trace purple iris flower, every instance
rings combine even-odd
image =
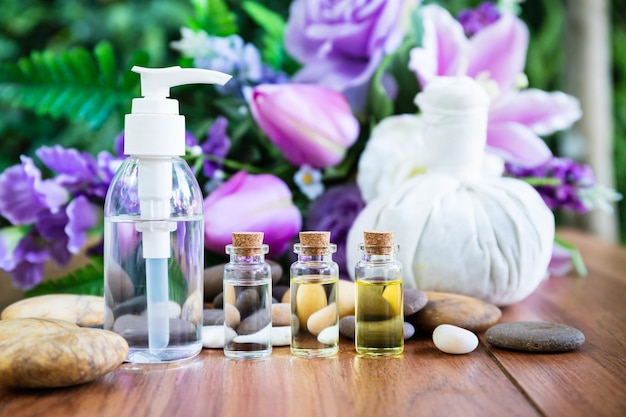
[[[547,206],[551,209],[568,209],[583,213],[587,212],[589,209],[583,202],[579,194],[581,190],[593,187],[595,184],[595,180],[592,169],[589,165],[581,164],[568,158],[552,158],[547,162],[537,167],[529,168],[506,164],[505,169],[507,174],[522,179],[551,179],[556,181],[556,184],[536,185],[535,187],[543,199]]]
[[[29,157],[21,156],[22,164],[10,167],[0,174],[0,214],[15,225],[27,225],[34,221],[39,211],[46,209],[56,212],[67,200],[69,195],[66,189],[52,180],[41,180],[41,173]]]
[[[296,59],[303,64],[303,68],[295,75],[295,82],[317,83],[342,92],[348,89],[365,86],[379,66],[384,56],[394,52],[401,42],[404,33],[403,26],[400,22],[406,5],[412,3],[399,0],[373,0],[369,1],[355,0],[297,0],[292,3],[284,37],[286,50]]]
[[[218,116],[208,132],[207,140],[201,146],[204,155],[211,155],[220,158],[225,158],[230,148],[231,142],[227,133],[228,121],[224,116]],[[222,162],[211,160],[206,160],[203,165],[203,171],[206,177],[211,178],[214,176],[215,171],[222,168]]]
[[[484,28],[497,21],[500,17],[500,13],[496,5],[493,2],[487,1],[482,3],[476,9],[465,9],[460,11],[457,17],[457,19],[461,24],[467,37],[470,38]]]
[[[357,185],[339,185],[331,188],[320,197],[312,202],[309,207],[307,216],[306,225],[306,230],[319,230],[330,231],[333,239],[333,242],[337,244],[337,251],[334,257],[335,262],[339,265],[340,274],[342,278],[349,279],[348,268],[353,266],[347,265],[347,250],[346,246],[349,231],[354,221],[365,205]]]
[[[475,79],[485,87],[492,99],[490,103],[487,137],[487,150],[499,155],[508,162],[526,166],[535,166],[545,162],[553,155],[539,135],[547,135],[569,127],[582,116],[578,99],[561,92],[548,93],[537,89],[519,90],[518,86],[523,75],[528,44],[528,28],[520,19],[509,13],[502,14],[495,22],[483,28],[470,39],[465,36],[463,26],[441,7],[433,4],[421,8],[424,29],[421,47],[412,49],[409,68],[414,70],[423,87],[436,77],[466,75]]]

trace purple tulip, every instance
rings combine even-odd
[[[270,254],[277,255],[283,252],[288,248],[290,241],[301,229],[302,219],[300,211],[293,205],[291,192],[286,184],[279,178],[269,174],[255,175],[248,174],[244,171],[240,171],[216,189],[204,200],[205,218],[205,247],[210,250],[222,254],[226,245],[231,243],[232,232],[239,231],[265,232],[265,243],[270,246]]]
[[[359,123],[352,113],[346,98],[340,93],[321,86],[301,84],[286,84],[276,85],[264,84],[253,89],[250,95],[249,103],[253,117],[269,138],[283,154],[288,161],[297,166],[306,164],[318,168],[322,168],[337,165],[343,158],[347,149],[356,141],[359,133]]]
[[[569,127],[582,116],[578,99],[561,92],[550,93],[535,89],[518,91],[518,84],[524,70],[528,43],[528,28],[520,19],[509,13],[502,14],[497,20],[482,28],[469,39],[465,35],[463,26],[444,9],[436,5],[429,5],[422,8],[424,31],[422,46],[411,51],[410,69],[414,70],[423,87],[435,77],[467,75],[483,84],[492,97],[489,114],[487,138],[487,146],[490,151],[499,155],[508,162],[524,166],[535,166],[545,162],[553,155],[539,135],[547,135]]]
[[[400,0],[345,0],[341,1],[327,0],[297,0],[292,3],[284,37],[286,50],[305,66],[295,76],[295,81],[316,83],[341,91],[366,84],[379,66],[384,56],[394,51],[401,43],[403,32],[400,22],[405,6],[411,3]]]

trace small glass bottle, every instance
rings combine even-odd
[[[294,252],[298,254],[298,260],[292,264],[290,270],[291,334],[291,353],[298,356],[313,357],[325,357],[335,355],[338,351],[339,332],[338,319],[338,281],[339,267],[332,259],[332,255],[336,250],[336,245],[330,243],[330,232],[299,232],[300,243],[294,245]]]
[[[359,248],[363,253],[362,259],[356,264],[355,271],[356,290],[355,321],[355,346],[358,354],[378,356],[386,356],[402,354],[404,347],[404,324],[402,266],[400,262],[395,259],[395,254],[399,249],[399,245],[393,243],[393,233],[387,232],[365,231],[364,236],[365,243],[360,244]]]
[[[264,234],[260,232],[233,232],[232,237],[232,244],[226,246],[226,253],[230,255],[230,262],[224,266],[223,294],[225,319],[224,324],[225,339],[224,350],[225,357],[239,359],[255,359],[267,357],[272,353],[271,332],[272,325],[271,320],[272,293],[271,288],[271,267],[265,261],[265,255],[269,250],[269,246],[263,243]]]

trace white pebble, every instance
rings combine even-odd
[[[252,343],[265,344],[270,340],[271,336],[271,329],[272,327],[270,322],[266,327],[255,333],[250,334],[246,335],[241,335],[234,337],[233,341],[236,343]]]
[[[474,351],[478,345],[478,339],[476,335],[470,331],[453,325],[445,324],[441,324],[433,331],[432,338],[434,343],[437,348],[443,352],[451,354],[465,354]]]
[[[272,327],[271,340],[273,346],[286,346],[290,345],[291,337],[291,326],[278,326]]]
[[[229,340],[236,336],[236,332],[232,329],[226,328],[222,325],[210,325],[208,326],[203,326],[202,331],[202,340],[204,348],[223,348],[225,343],[225,332],[229,332]]]
[[[171,301],[167,301],[167,306],[166,306],[169,318],[180,318],[182,310],[181,306],[177,303],[173,301],[169,300]],[[143,316],[147,316],[147,310],[144,310],[142,313]]]
[[[321,343],[332,345],[338,343],[339,337],[339,328],[339,325],[330,326],[321,330],[316,339]]]

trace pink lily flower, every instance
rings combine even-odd
[[[205,247],[214,252],[223,254],[226,245],[231,243],[232,233],[237,231],[264,232],[264,242],[270,246],[270,255],[277,255],[285,251],[288,247],[292,238],[300,231],[302,224],[301,213],[293,203],[291,193],[287,185],[279,178],[270,174],[253,175],[240,171],[212,192],[204,201]]]
[[[501,156],[505,161],[524,166],[536,166],[548,160],[553,154],[539,135],[547,135],[569,127],[582,116],[579,100],[574,97],[561,92],[548,93],[537,89],[518,90],[519,78],[524,78],[523,74],[528,46],[528,29],[522,21],[512,14],[503,14],[497,21],[481,30],[469,39],[465,36],[462,25],[440,6],[430,5],[421,8],[424,26],[423,46],[412,50],[409,68],[415,71],[422,88],[435,77],[465,75],[472,77],[484,85],[492,98],[489,115],[487,138],[487,149]]]

